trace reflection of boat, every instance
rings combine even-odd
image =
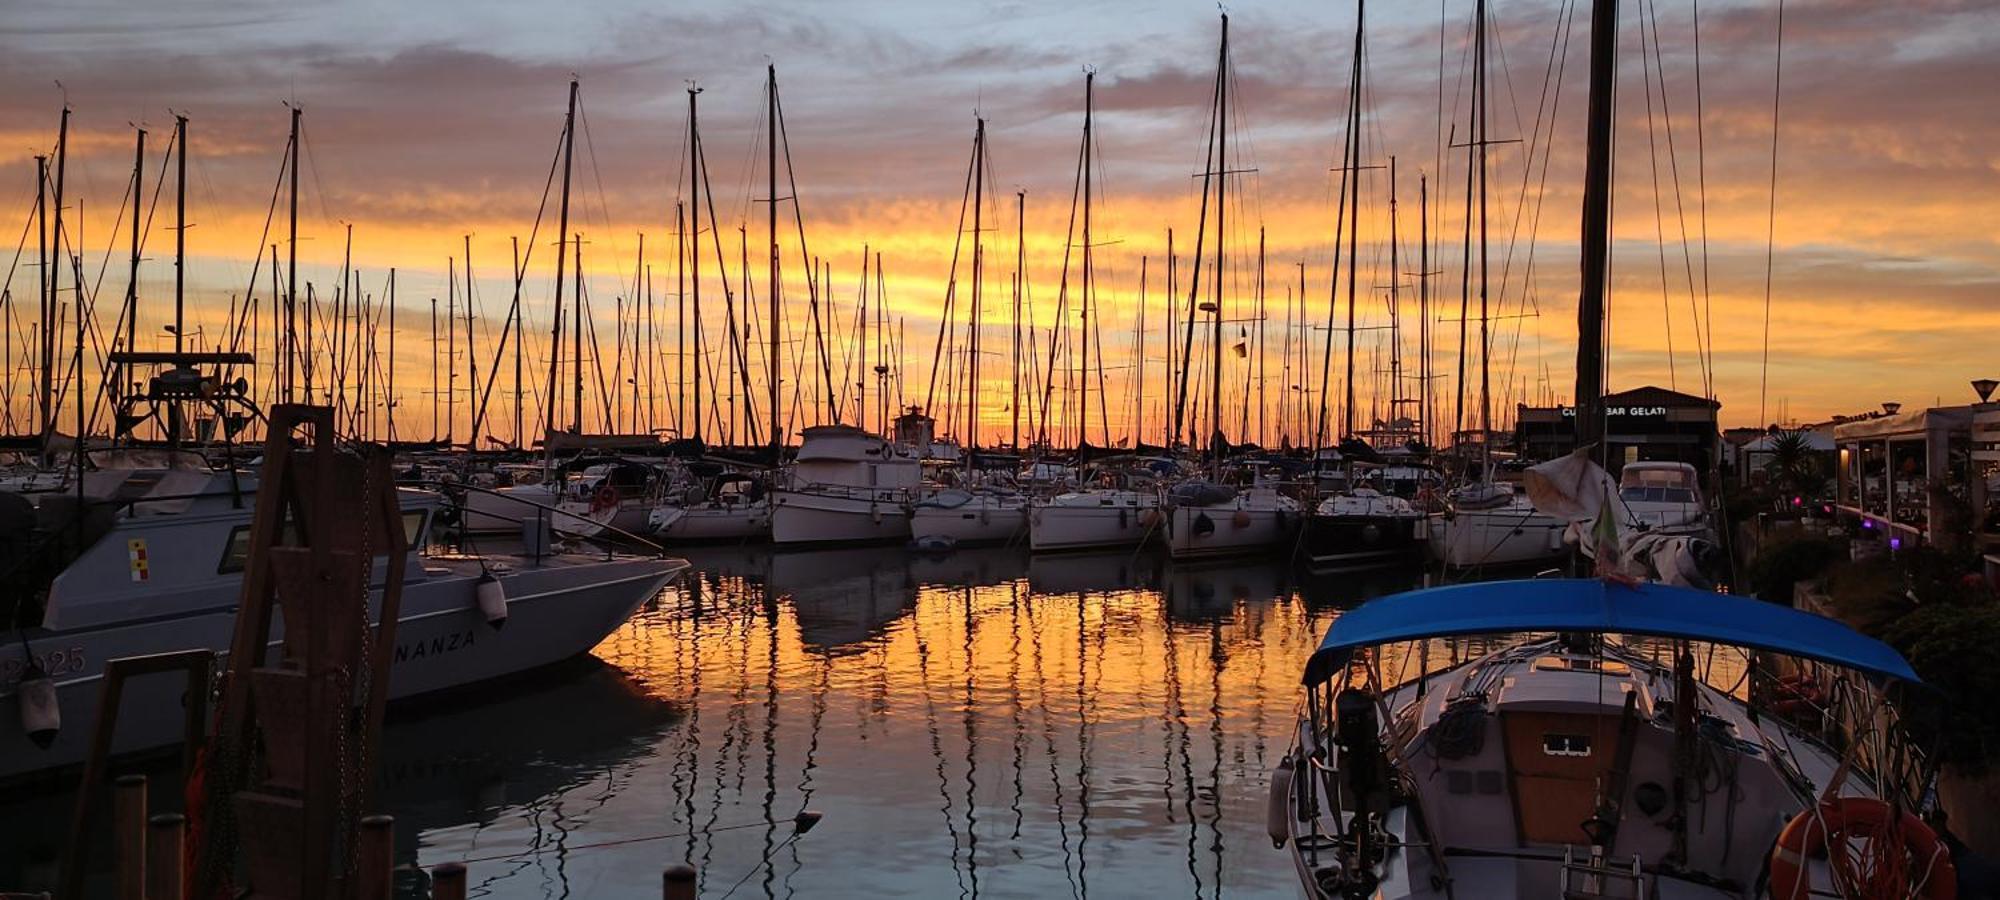
[[[670,703],[651,696],[623,671],[589,656],[568,664],[507,681],[508,690],[450,703],[425,701],[419,709],[392,716],[384,728],[379,776],[382,795],[398,822],[399,858],[413,859],[421,836],[432,830],[488,822],[500,809],[535,803],[600,777],[605,769],[647,754],[676,717]],[[501,739],[527,722],[552,723],[529,741]]]
[[[29,625],[0,634],[0,701],[11,713],[0,716],[0,779],[81,763],[88,749],[105,665],[114,659],[201,648],[226,651],[233,632],[253,511],[243,497],[256,489],[256,478],[239,472],[108,470],[89,475],[88,545],[48,580],[41,608],[16,611]],[[412,554],[407,561],[389,699],[398,700],[505,676],[586,653],[686,565],[676,560],[556,556],[537,564],[512,558]],[[179,679],[152,675],[126,685],[113,753],[129,753],[173,745],[183,733]],[[52,676],[67,723],[46,748],[32,745],[10,700],[30,658]],[[401,494],[405,531],[419,547],[438,502],[435,495],[404,490]],[[475,586],[487,570],[498,576],[511,628],[493,629],[475,601]],[[71,494],[44,496],[41,513],[69,532]],[[41,590],[10,567],[23,596],[34,598]],[[282,629],[274,627],[272,645],[280,643]]]
[[[1265,603],[1288,593],[1285,567],[1277,565],[1242,566],[1217,563],[1177,564],[1166,567],[1160,589],[1169,618],[1179,621],[1209,621],[1228,617],[1240,603]]]
[[[770,554],[767,588],[771,596],[789,601],[795,613],[803,641],[808,647],[829,650],[865,642],[883,633],[887,625],[916,608],[916,584],[904,553],[883,553],[879,548],[812,549]]]
[[[1806,896],[1805,884],[1830,885],[1826,857],[1812,848],[1832,845],[1904,886],[1867,896],[1910,896],[1908,886],[1933,881],[1930,896],[1951,896],[1952,863],[1921,814],[1928,786],[1921,757],[1893,739],[1892,712],[1869,685],[1917,679],[1896,651],[1831,620],[1750,599],[1655,585],[1633,587],[1597,580],[1521,580],[1439,588],[1380,598],[1339,617],[1305,668],[1307,701],[1294,745],[1272,779],[1269,827],[1272,839],[1290,851],[1308,897],[1669,898],[1712,900]],[[1747,701],[1726,686],[1739,681],[1717,670],[1713,684],[1698,676],[1692,642],[1755,648],[1865,675],[1844,681],[1839,705],[1870,729],[1869,745],[1889,755],[1841,755],[1794,721],[1821,721],[1804,696],[1777,694],[1777,702]],[[1458,663],[1428,651],[1410,668],[1411,642],[1497,632],[1518,636]],[[1610,636],[1641,635],[1680,642],[1666,657]],[[1404,650],[1386,658],[1376,650],[1394,645]]]
[[[959,548],[949,553],[911,553],[907,561],[910,577],[917,584],[927,586],[964,587],[985,587],[1019,580],[1028,576],[1029,556],[1017,547],[989,547]]]
[[[1029,588],[1036,594],[1076,594],[1142,590],[1159,584],[1164,563],[1159,554],[1126,550],[1051,555],[1035,554],[1028,563]]]

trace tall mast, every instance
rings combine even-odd
[[[1482,476],[1490,465],[1491,459],[1490,339],[1489,334],[1489,254],[1487,199],[1489,177],[1487,152],[1486,89],[1486,0],[1479,0],[1476,11],[1478,19],[1475,32],[1474,112],[1476,116],[1475,148],[1477,153],[1479,253],[1480,347],[1481,370],[1480,413]]]
[[[1219,481],[1222,465],[1222,410],[1221,401],[1222,329],[1225,265],[1226,211],[1228,96],[1228,16],[1224,14],[1221,26],[1221,65],[1218,71],[1217,153],[1216,206],[1217,239],[1215,243],[1215,270],[1212,277],[1214,302],[1212,318],[1211,375],[1211,416],[1213,428],[1209,441],[1213,476]]]
[[[1400,319],[1400,283],[1398,218],[1397,209],[1397,157],[1392,154],[1389,159],[1390,271],[1390,401],[1388,407],[1389,430],[1401,434],[1397,423],[1403,403],[1402,390],[1402,369]]]
[[[1428,199],[1427,175],[1420,175],[1420,249],[1419,274],[1420,331],[1419,335],[1420,369],[1418,408],[1419,435],[1426,448],[1434,447],[1430,424],[1431,374],[1430,296],[1429,283]]]
[[[455,258],[448,257],[448,290],[445,325],[446,337],[446,396],[445,439],[448,447],[455,436],[456,416],[456,367],[457,345],[456,341],[457,295],[457,279]]]
[[[134,209],[131,223],[128,285],[123,316],[126,326],[123,344],[126,352],[136,351],[136,328],[137,296],[142,236],[140,211],[142,192],[146,130],[142,127],[137,129],[133,182]],[[120,366],[117,371],[117,389],[121,392],[128,387],[129,378],[126,367]]]
[[[584,429],[583,387],[584,383],[583,337],[585,324],[583,301],[583,243],[580,231],[573,236],[575,247],[575,264],[572,268],[574,281],[571,304],[571,314],[573,389],[572,432],[580,436]],[[598,348],[593,339],[593,353]]]
[[[1079,326],[1081,352],[1078,361],[1078,404],[1077,408],[1079,445],[1088,443],[1088,416],[1090,341],[1093,325],[1091,302],[1093,290],[1093,257],[1091,228],[1094,91],[1094,70],[1086,70],[1086,104],[1083,134],[1082,165],[1083,197],[1082,226],[1082,275]]]
[[[177,148],[175,279],[175,353],[182,352],[185,337],[184,304],[186,183],[187,137],[187,116],[177,114],[175,143]]]
[[[1135,344],[1133,417],[1127,429],[1131,436],[1135,451],[1142,440],[1145,408],[1145,315],[1148,292],[1149,258],[1142,254],[1140,284],[1134,335]]]
[[[50,310],[52,266],[49,250],[48,187],[48,155],[37,155],[36,225],[38,236],[37,294],[39,343],[36,349],[38,369],[35,402],[35,431],[38,438],[42,437],[47,423],[51,420],[50,406],[51,396],[50,366],[47,360],[47,344],[53,320]],[[49,462],[44,444],[44,465]]]
[[[437,300],[434,296],[430,298],[430,338],[432,411],[433,427],[431,431],[433,443],[441,438],[440,421],[440,404],[437,320]]]
[[[522,268],[518,237],[510,237],[510,244],[512,248],[515,296],[510,313],[515,334],[513,367],[514,395],[514,420],[513,439],[517,449],[524,446],[523,435],[524,430],[523,411],[522,346],[525,340],[525,321],[520,308],[519,300],[520,286],[522,282]]]
[[[555,432],[559,405],[555,392],[556,374],[560,367],[563,293],[569,236],[568,224],[573,153],[575,115],[579,86],[573,77],[569,85],[567,109],[564,128],[563,168],[559,209],[558,238],[559,249],[555,278],[554,312],[552,330],[549,384],[545,422],[545,433]],[[572,322],[572,327],[579,327],[577,322]]]
[[[283,355],[285,370],[283,393],[286,402],[293,402],[295,372],[301,355],[297,345],[296,312],[299,170],[299,155],[301,108],[295,104],[290,107],[290,134],[288,143],[289,207],[287,282],[285,293],[287,333]]]
[[[480,424],[480,414],[483,410],[483,403],[475,404],[473,394],[478,389],[477,356],[474,347],[474,322],[472,302],[473,277],[469,233],[464,238],[465,265],[464,270],[465,281],[464,285],[466,340],[466,353],[468,361],[468,407],[471,417],[467,443],[467,449],[477,449]],[[392,290],[394,276],[392,271]]]
[[[388,352],[386,405],[388,438],[392,443],[395,439],[395,416],[396,402],[395,379],[396,293],[396,269],[392,267],[389,272],[388,293]]]
[[[966,394],[967,441],[964,459],[968,470],[972,465],[972,453],[978,446],[979,402],[978,398],[980,349],[983,247],[983,187],[986,175],[984,154],[985,130],[983,116],[976,119],[973,177],[973,214],[972,297],[968,322],[968,338],[969,352]],[[1086,259],[1088,252],[1088,208],[1086,200]],[[1086,118],[1086,133],[1088,129],[1088,112]]]
[[[1593,0],[1592,37],[1586,171],[1581,228],[1582,236],[1581,281],[1578,309],[1578,350],[1576,364],[1576,446],[1581,447],[1601,439],[1603,411],[1603,319],[1609,251],[1610,178],[1617,7],[1615,0]]]
[[[675,406],[676,432],[678,437],[687,438],[687,397],[685,390],[688,383],[686,261],[687,254],[685,201],[676,203],[677,283],[676,302],[676,387],[684,391]]]
[[[65,182],[67,147],[67,131],[71,110],[66,102],[61,111],[58,139],[55,154],[55,178],[51,202],[53,222],[51,229],[52,254],[48,271],[48,325],[43,330],[45,400],[44,447],[54,434],[58,410],[53,406],[52,387],[56,365],[54,324],[60,317],[59,279],[61,270],[67,266],[68,255],[64,251],[63,217],[65,202]],[[81,319],[81,307],[76,311]]]
[[[1020,409],[1022,394],[1020,382],[1022,373],[1021,360],[1022,339],[1021,324],[1023,283],[1025,278],[1024,220],[1025,202],[1025,190],[1017,190],[1017,259],[1013,282],[1013,314],[1012,371],[1010,381],[1012,422],[1011,445],[1018,454],[1020,447]]]
[[[781,309],[777,209],[778,201],[776,177],[778,131],[777,124],[777,93],[775,63],[767,64],[767,177],[769,257],[767,282],[768,320],[767,380],[772,464],[776,465],[784,443],[780,406],[780,321]]]
[[[704,431],[702,386],[703,352],[701,336],[700,281],[699,251],[700,189],[700,148],[697,118],[697,96],[702,89],[691,85],[688,89],[689,169],[690,198],[688,202],[694,213],[691,218],[697,238],[689,242],[694,330],[693,348],[696,354],[693,364],[693,437],[700,442]]]
[[[1357,20],[1355,36],[1353,74],[1351,85],[1348,137],[1354,170],[1349,180],[1348,251],[1345,400],[1343,410],[1343,439],[1354,437],[1356,396],[1355,377],[1355,339],[1358,271],[1358,251],[1360,175],[1363,164],[1361,157],[1360,112],[1364,67],[1365,0],[1357,4]]]

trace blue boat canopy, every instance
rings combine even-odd
[[[1562,631],[1682,638],[1771,651],[1817,660],[1883,678],[1922,683],[1907,661],[1893,648],[1832,619],[1750,598],[1649,583],[1631,586],[1595,579],[1548,579],[1473,583],[1412,591],[1372,600],[1338,617],[1307,664],[1304,683],[1316,684],[1341,669],[1357,648],[1421,639],[1486,634]]]

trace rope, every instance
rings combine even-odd
[[[1766,424],[1770,338],[1770,316],[1772,303],[1777,179],[1777,164],[1779,148],[1779,115],[1782,92],[1782,70],[1784,1],[1779,0],[1777,12],[1777,43],[1772,110],[1772,131],[1767,216],[1767,238],[1761,363],[1758,425]]]

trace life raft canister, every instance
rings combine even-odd
[[[1896,813],[1886,801],[1864,797],[1836,797],[1795,815],[1783,830],[1771,854],[1768,893],[1773,900],[1802,900],[1810,896],[1810,881],[1806,865],[1808,859],[1829,853],[1831,867],[1846,873],[1869,871],[1875,874],[1871,883],[1860,885],[1864,896],[1909,897],[1911,888],[1921,886],[1921,896],[1930,900],[1956,900],[1956,873],[1948,850],[1928,824],[1911,812]],[[1880,860],[1859,870],[1848,861],[1857,841],[1864,841],[1869,853],[1904,853],[1908,862]]]

